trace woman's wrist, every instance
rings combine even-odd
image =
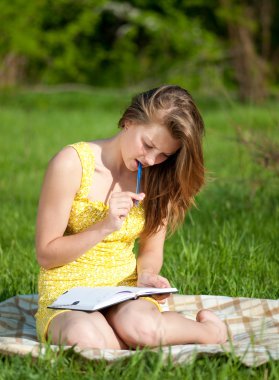
[[[116,230],[112,228],[106,220],[102,220],[101,222],[95,223],[88,228],[89,231],[98,231],[101,237],[103,238],[107,236]]]
[[[153,268],[138,268],[138,275],[144,274],[146,273],[151,274],[155,274],[155,272]]]

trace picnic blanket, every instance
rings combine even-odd
[[[222,345],[216,344],[201,345],[193,344],[164,347],[160,349],[165,360],[171,355],[174,363],[190,363],[198,355],[211,355],[224,354],[235,355],[244,364],[248,366],[258,366],[272,359],[279,360],[279,300],[244,298],[235,298],[223,296],[201,295],[172,295],[168,300],[169,310],[180,312],[189,318],[195,319],[196,312],[204,307],[215,311],[218,316],[226,322],[233,339]],[[17,354],[22,355],[31,354],[34,358],[46,353],[46,345],[37,342],[34,314],[36,314],[38,295],[22,295],[10,298],[0,304],[0,354]],[[91,360],[104,359],[108,361],[112,361],[132,355],[137,352],[132,350],[91,349],[81,350],[77,347],[73,347],[75,351],[84,357]],[[51,345],[51,350],[57,350],[59,346]]]

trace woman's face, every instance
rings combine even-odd
[[[122,132],[122,139],[121,148],[123,160],[127,168],[132,171],[136,171],[138,167],[138,161],[145,167],[159,164],[166,160],[171,155],[175,153],[181,146],[180,142],[172,137],[166,127],[154,123],[147,125],[138,125],[128,122]]]

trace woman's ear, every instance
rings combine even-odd
[[[132,121],[131,120],[127,120],[125,121],[124,130],[126,130],[132,125]]]

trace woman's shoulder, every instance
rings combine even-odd
[[[81,180],[82,176],[82,168],[77,154],[73,148],[69,146],[65,146],[52,157],[49,162],[45,174],[44,185],[50,193],[51,189],[64,188],[66,183],[67,189],[73,189],[73,193],[77,191],[80,185]]]
[[[86,142],[91,150],[93,157],[94,157],[95,165],[97,168],[101,165],[102,167],[102,160],[101,158],[103,151],[104,144],[106,143],[106,140],[96,140],[92,141]]]
[[[102,151],[104,140],[93,140],[95,141],[91,141],[87,142],[88,145],[92,151],[94,155],[100,155]]]
[[[54,167],[58,169],[65,170],[69,172],[82,173],[82,162],[84,157],[88,157],[88,153],[92,155],[94,162],[98,165],[101,156],[103,145],[103,140],[95,140],[86,142],[84,141],[71,144],[64,147],[53,156],[49,162],[49,166]]]
[[[68,172],[68,174],[75,174],[80,173],[82,172],[82,168],[81,166],[79,157],[76,150],[75,150],[73,146],[69,145],[68,145],[64,147],[53,156],[50,160],[48,165],[51,170],[59,171]],[[74,145],[76,144],[71,144]]]

